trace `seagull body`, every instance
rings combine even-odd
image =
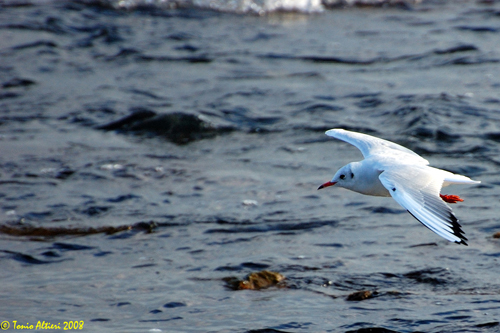
[[[394,143],[368,135],[340,129],[331,129],[326,132],[327,135],[354,145],[361,151],[365,159],[359,162],[353,162],[346,165],[337,171],[332,180],[321,185],[318,189],[336,185],[360,193],[367,195],[387,197],[391,196],[416,219],[435,233],[450,241],[465,245],[467,240],[456,217],[451,209],[446,203],[455,203],[463,200],[457,195],[440,195],[441,188],[453,184],[474,184],[481,183],[465,176],[456,174],[429,166],[429,162],[409,149]]]

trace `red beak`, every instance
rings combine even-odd
[[[332,182],[330,181],[328,182],[327,182],[323,184],[318,187],[318,190],[322,189],[326,187],[332,186],[336,184],[336,182]]]

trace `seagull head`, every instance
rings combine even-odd
[[[323,184],[318,187],[318,190],[327,187],[335,185],[349,189],[354,185],[355,180],[355,176],[352,170],[352,168],[351,163],[350,163],[338,170],[332,179],[332,180],[327,182]]]

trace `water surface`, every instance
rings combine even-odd
[[[266,9],[260,16],[237,9],[207,10],[204,3],[186,3],[176,9],[159,2],[121,7],[115,2],[92,1],[39,3],[7,2],[0,12],[0,204],[1,315],[9,324],[82,320],[87,331],[118,332],[358,332],[371,328],[376,332],[497,332],[500,319],[499,240],[492,237],[500,228],[496,207],[500,196],[497,178],[500,152],[499,7],[497,3],[429,1],[403,6],[362,6],[334,7],[296,3],[294,12]],[[323,135],[325,130],[337,127],[363,132],[405,145],[430,161],[432,165],[481,180],[481,185],[448,187],[442,192],[460,195],[466,201],[453,206],[469,241],[468,247],[450,243],[423,227],[390,198],[367,197],[341,189],[315,190],[342,165],[363,158],[356,148]],[[264,270],[276,271],[286,276],[285,286],[259,290],[230,290],[224,280]],[[369,290],[374,297],[361,301],[347,301],[349,294]]]

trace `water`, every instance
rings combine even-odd
[[[213,2],[218,10],[207,10],[211,3],[195,2],[94,1],[29,3],[8,1],[0,5],[0,203],[1,320],[24,325],[45,321],[63,326],[65,321],[84,321],[84,330],[106,332],[358,332],[371,328],[373,332],[496,332],[500,323],[499,240],[492,237],[500,228],[496,208],[500,192],[497,176],[500,160],[499,4],[494,2],[428,1],[380,7],[377,2],[337,7],[334,3],[290,2],[284,7],[272,2]],[[345,164],[363,157],[354,147],[323,135],[325,130],[338,127],[359,131],[403,144],[429,160],[432,165],[482,180],[482,185],[447,187],[442,193],[459,194],[466,201],[452,206],[469,240],[468,248],[447,242],[422,226],[391,199],[364,196],[341,189],[315,190]],[[225,281],[265,269],[285,275],[285,287],[260,290],[231,290]],[[375,296],[364,301],[347,301],[348,295],[365,289]]]

